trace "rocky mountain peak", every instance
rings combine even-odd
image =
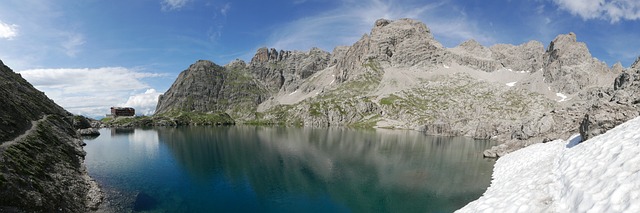
[[[279,61],[283,59],[283,57],[287,57],[290,51],[285,51],[281,50],[279,53],[275,48],[271,48],[261,47],[263,48],[259,48],[254,56],[251,61],[252,64],[259,63],[275,62]]]
[[[485,48],[480,43],[473,39],[470,39],[460,44],[459,47],[469,50],[470,50],[481,48]]]
[[[404,40],[417,38],[424,39],[424,41],[435,41],[433,36],[429,28],[423,23],[419,21],[405,18],[394,21],[384,19],[380,19],[376,21],[375,25],[371,31],[370,35],[373,40],[377,40],[386,41],[397,44],[403,42]]]
[[[632,69],[640,69],[640,57],[638,57],[630,67]]]
[[[587,61],[591,61],[592,57],[585,43],[577,41],[577,37],[575,33],[571,32],[568,34],[562,34],[557,36],[550,44],[545,54],[545,66],[551,65],[557,61],[562,61],[562,65],[570,66],[575,65]]]
[[[546,83],[550,83],[552,87],[561,92],[567,94],[573,94],[587,87],[591,86],[608,84],[616,76],[605,63],[593,58],[588,49],[585,43],[577,41],[577,36],[573,33],[558,35],[550,44],[543,56],[543,74]]]
[[[225,68],[232,69],[238,69],[245,68],[247,65],[245,61],[238,59],[236,59],[229,63],[230,64],[225,65]]]
[[[375,22],[370,34],[363,35],[361,39],[355,43],[344,53],[344,57],[336,57],[336,78],[340,83],[350,79],[357,79],[361,74],[375,70],[367,70],[366,67],[372,68],[373,63],[378,64],[383,67],[387,66],[408,67],[419,65],[426,67],[439,63],[438,60],[443,53],[444,49],[440,43],[435,40],[429,28],[423,23],[419,21],[411,19],[401,19],[393,21],[384,19],[380,19]],[[363,65],[369,65],[364,68]]]
[[[611,69],[614,73],[621,73],[623,72],[625,68],[623,66],[619,60],[618,62],[613,65]]]
[[[491,58],[492,52],[489,48],[485,47],[475,40],[473,38],[462,43],[456,47],[452,49],[452,50],[458,54],[472,56],[472,57],[483,58]]]
[[[216,64],[210,61],[206,60],[199,60],[194,63],[195,64],[190,65],[189,69],[187,70],[204,70],[209,67],[216,66],[217,66]]]

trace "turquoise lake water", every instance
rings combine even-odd
[[[492,146],[492,142],[475,140],[459,137],[431,137],[415,131],[389,130],[369,130],[301,128],[236,126],[232,127],[198,127],[135,129],[100,129],[101,136],[93,139],[85,139],[87,155],[85,161],[90,175],[97,180],[107,194],[104,207],[115,211],[164,212],[451,212],[480,197],[490,183],[494,160],[482,158],[482,151]]]

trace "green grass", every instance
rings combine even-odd
[[[381,105],[390,105],[394,104],[397,100],[402,99],[399,96],[392,94],[387,97],[381,99],[380,102]]]
[[[184,125],[232,125],[236,123],[227,113],[221,112],[206,113],[192,112],[185,112],[173,111],[171,112],[165,113],[153,116],[153,119],[157,121],[162,120],[170,120],[176,123],[177,126]]]
[[[374,115],[373,117],[366,119],[358,121],[348,125],[349,127],[361,129],[371,129],[375,127],[377,123],[381,119],[379,115]]]

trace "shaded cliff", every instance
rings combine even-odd
[[[246,64],[240,60],[223,67],[206,60],[199,60],[187,69],[180,73],[178,77],[167,92],[160,96],[155,114],[160,115],[175,112],[228,113],[236,118],[241,117],[251,117],[257,106],[260,103],[266,98],[267,93],[263,86],[258,84],[256,80],[246,69]]]
[[[72,125],[72,116],[23,79],[20,75],[15,73],[0,61],[0,108],[1,121],[0,126],[0,185],[0,212],[8,211],[25,212],[86,212],[97,207],[102,198],[97,186],[88,175],[82,161],[86,153],[82,149],[82,142]]]

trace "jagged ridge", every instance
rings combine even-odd
[[[500,44],[485,48],[473,39],[453,48],[446,48],[436,41],[427,26],[417,20],[403,19],[393,21],[381,19],[375,22],[371,31],[351,46],[336,47],[331,54],[313,47],[309,52],[289,51],[260,48],[249,64],[237,61],[218,70],[222,73],[243,73],[251,82],[252,87],[259,88],[251,102],[241,102],[251,106],[240,109],[237,105],[224,103],[236,101],[232,96],[213,98],[205,92],[196,104],[173,98],[185,96],[192,86],[185,84],[188,75],[181,74],[172,87],[159,101],[159,114],[170,109],[206,112],[213,110],[243,112],[230,115],[238,121],[247,123],[273,123],[310,126],[359,126],[415,129],[438,135],[461,135],[510,142],[486,154],[498,156],[525,145],[567,136],[576,131],[585,111],[593,101],[589,94],[598,88],[610,87],[615,77],[624,70],[619,64],[610,70],[604,63],[592,57],[584,43],[578,41],[575,34],[560,35],[552,41],[546,51],[541,42],[533,41],[518,45]],[[236,80],[225,80],[222,84],[245,84]],[[228,89],[207,89],[216,93],[226,93]],[[186,107],[213,104],[217,107]],[[226,68],[233,65],[234,69]]]

